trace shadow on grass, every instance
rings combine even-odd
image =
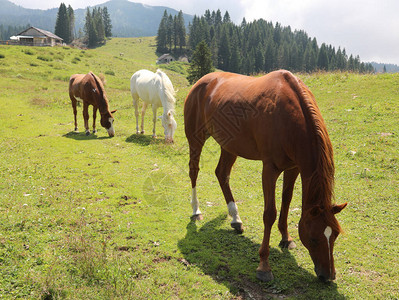
[[[293,255],[286,249],[282,250],[270,247],[270,262],[275,279],[267,284],[256,279],[255,271],[259,262],[258,252],[260,245],[243,235],[236,234],[233,230],[228,230],[219,227],[226,222],[227,215],[221,215],[198,228],[195,221],[190,221],[187,227],[186,237],[178,242],[178,246],[188,263],[200,267],[205,274],[210,276],[216,281],[225,285],[234,294],[252,299],[264,299],[280,297],[318,298],[339,299],[346,299],[343,295],[339,294],[335,283],[322,283],[312,274],[298,265]]]
[[[108,139],[112,137],[107,136],[103,136],[99,137],[95,134],[86,135],[85,132],[78,132],[72,131],[65,134],[64,133],[63,137],[72,138],[70,139],[79,140],[97,140]]]
[[[150,135],[136,134],[134,134],[126,138],[126,142],[130,143],[134,143],[141,146],[147,146],[151,144],[159,144],[163,143],[163,139],[155,139]]]

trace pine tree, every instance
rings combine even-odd
[[[174,24],[172,15],[170,14],[167,20],[167,32],[166,30],[167,36],[167,45],[169,49],[169,51],[172,51],[173,42],[174,32]]]
[[[92,18],[96,29],[97,37],[96,36],[97,41],[97,45],[104,44],[105,42],[105,31],[103,19],[102,9],[99,7],[93,9]]]
[[[86,42],[89,48],[97,47],[98,43],[98,37],[97,30],[94,18],[92,13],[91,13],[89,8],[87,8],[86,15],[84,31],[85,31],[85,36]]]
[[[326,45],[323,43],[320,49],[317,61],[317,67],[321,70],[328,71],[329,67],[329,63],[327,49]]]
[[[70,29],[68,17],[67,9],[64,3],[61,3],[58,11],[57,16],[55,27],[55,34],[63,39],[65,43],[69,43],[70,41]]]
[[[221,70],[229,71],[229,67],[231,54],[230,43],[228,35],[226,28],[223,28],[221,35],[221,37],[218,50],[218,68],[223,69]]]
[[[158,31],[156,39],[157,43],[157,52],[161,53],[167,51],[167,25],[168,17],[167,12],[165,9],[164,14],[159,25]]]
[[[211,52],[207,45],[206,41],[201,41],[197,46],[192,56],[190,66],[188,71],[189,75],[187,78],[191,85],[198,80],[203,76],[209,73],[214,71],[214,69],[211,56],[212,56]]]
[[[102,11],[103,24],[104,24],[105,37],[109,38],[112,37],[112,23],[109,12],[108,11],[107,7],[104,7]]]
[[[75,17],[73,8],[72,8],[70,4],[67,9],[68,20],[69,30],[69,42],[67,43],[71,43],[74,40],[75,36]]]
[[[177,31],[178,45],[180,48],[180,50],[181,52],[182,48],[186,46],[186,30],[184,21],[183,12],[180,10],[177,17]]]

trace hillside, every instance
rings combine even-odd
[[[113,28],[112,32],[115,37],[127,37],[156,36],[159,24],[165,10],[167,10],[168,14],[177,15],[178,11],[167,7],[159,6],[150,6],[132,2],[125,0],[111,0],[97,6],[102,7],[107,6],[112,22]],[[47,30],[54,31],[58,8],[47,10],[40,10],[28,9],[18,6],[7,0],[0,0],[0,25],[11,26],[23,25],[27,24]],[[75,29],[77,33],[82,30],[85,22],[86,9],[75,9]],[[184,18],[187,26],[193,17],[184,13]]]

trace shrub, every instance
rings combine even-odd
[[[34,55],[34,52],[30,49],[26,49],[22,51],[24,52],[24,53],[28,55]]]
[[[37,59],[48,62],[53,61],[53,59],[51,57],[42,55],[38,55],[40,56],[37,56]]]
[[[108,70],[104,72],[106,73],[104,74],[108,75],[115,76],[115,72],[110,70]]]

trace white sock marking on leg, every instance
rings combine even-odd
[[[193,216],[201,214],[201,211],[199,209],[199,202],[197,198],[196,186],[192,190],[191,207],[192,205],[193,211]]]
[[[231,223],[242,223],[242,222],[238,214],[238,209],[235,202],[229,202],[227,206],[228,206],[228,210],[229,214],[232,218],[233,219]]]

